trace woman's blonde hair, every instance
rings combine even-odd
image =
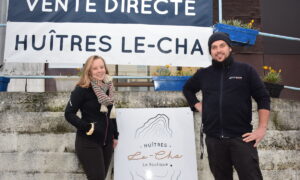
[[[92,77],[91,76],[91,71],[92,65],[95,60],[100,59],[102,60],[106,71],[106,74],[109,74],[109,72],[106,64],[104,59],[101,56],[95,55],[91,56],[86,60],[86,61],[83,67],[81,77],[80,75],[80,79],[76,85],[81,86],[79,87],[87,88],[91,86],[90,82],[91,82]]]

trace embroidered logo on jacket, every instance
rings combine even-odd
[[[230,75],[229,80],[233,79],[238,80],[242,80],[244,78],[240,76],[231,76]]]

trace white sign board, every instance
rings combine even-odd
[[[142,109],[117,109],[117,120],[119,133],[120,133],[118,146],[115,150],[114,167],[114,180],[137,180],[141,179],[148,180],[198,180],[197,170],[195,140],[193,114],[189,108],[144,108]]]

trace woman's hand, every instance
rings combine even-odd
[[[194,105],[195,109],[199,112],[202,112],[202,104],[203,103],[199,102]]]
[[[113,139],[113,148],[115,149],[118,143],[118,140],[117,139]]]

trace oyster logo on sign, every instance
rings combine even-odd
[[[159,114],[152,118],[151,118],[143,124],[143,126],[138,128],[136,131],[135,136],[137,138],[141,138],[149,136],[152,137],[152,136],[161,137],[172,137],[172,131],[170,128],[170,122],[168,117],[164,114]]]

